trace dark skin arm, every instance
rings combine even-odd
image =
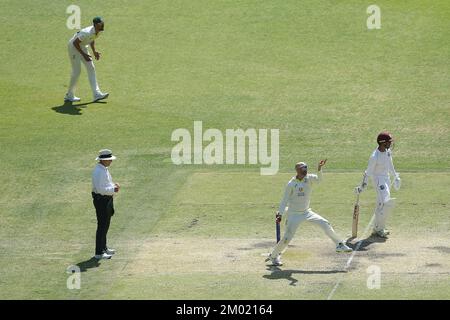
[[[90,55],[85,53],[81,48],[80,45],[81,42],[77,37],[73,42],[74,47],[77,49],[87,62],[92,60]]]
[[[90,44],[92,50],[97,61],[98,60],[100,59],[100,53],[96,51],[95,46],[95,41],[92,41]]]

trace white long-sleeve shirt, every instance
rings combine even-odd
[[[379,151],[377,147],[373,152],[370,157],[366,173],[367,176],[385,176],[389,177],[390,172],[394,177],[398,175],[397,174],[394,168],[392,157],[392,153],[390,148],[383,152]]]
[[[112,178],[107,167],[104,166],[99,162],[94,169],[92,175],[92,192],[104,195],[114,195],[114,191],[115,185],[112,180]]]
[[[287,206],[289,207],[288,212],[302,212],[307,211],[310,207],[310,198],[312,191],[312,187],[313,183],[320,183],[322,179],[322,171],[319,171],[317,175],[313,174],[308,174],[301,180],[297,179],[295,176],[289,181],[285,189],[284,195],[282,200],[279,206],[279,212],[282,216]]]

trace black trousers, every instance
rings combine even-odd
[[[111,218],[114,214],[114,210],[113,197],[92,193],[93,201],[94,206],[96,210],[97,220],[96,243],[95,252],[96,255],[101,255],[107,247],[107,234],[110,224]]]

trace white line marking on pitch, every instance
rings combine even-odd
[[[369,223],[366,227],[364,231],[360,241],[359,240],[357,244],[351,255],[347,261],[346,265],[344,269],[346,271],[348,270],[352,262],[354,257],[358,251],[363,241],[366,237],[367,233],[371,226],[375,217],[375,210]],[[339,286],[342,281],[345,274],[345,273],[340,276],[340,277],[335,285],[329,294],[327,298],[327,300],[331,300],[335,292]]]

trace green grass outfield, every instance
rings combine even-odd
[[[4,1],[0,3],[2,31],[0,39],[0,215],[0,299],[10,299],[326,299],[336,286],[332,299],[450,299],[449,267],[450,103],[449,51],[450,9],[449,1],[376,1],[381,9],[381,30],[366,30],[367,1],[131,1],[125,9],[123,1],[76,1],[82,10],[82,26],[87,26],[94,15],[102,15],[106,21],[105,31],[95,45],[103,58],[95,64],[101,89],[111,93],[107,102],[72,106],[62,104],[71,71],[65,47],[74,31],[66,28],[66,9],[73,1]],[[354,185],[358,184],[379,130],[389,129],[396,137],[394,160],[403,181],[402,189],[393,195],[399,200],[389,224],[393,236],[385,243],[369,242],[356,254],[348,271],[342,273],[349,255],[335,255],[332,243],[315,228],[302,224],[281,268],[267,268],[262,256],[274,243],[273,215],[295,162],[305,160],[314,168],[319,158],[328,158],[324,183],[313,192],[312,208],[326,217],[343,237],[350,235]],[[194,120],[202,120],[204,128],[269,128],[280,129],[280,172],[274,176],[259,176],[259,166],[176,166],[171,163],[171,134],[177,127],[192,130]],[[96,221],[90,195],[90,176],[98,149],[110,147],[119,159],[111,167],[112,176],[122,186],[109,234],[109,243],[119,251],[112,260],[92,263]],[[361,233],[369,222],[374,205],[374,190],[362,194]],[[66,267],[77,264],[82,267],[80,290],[68,290]],[[380,266],[382,288],[369,290],[366,285],[368,266]],[[77,93],[85,104],[92,98],[83,66]]]

